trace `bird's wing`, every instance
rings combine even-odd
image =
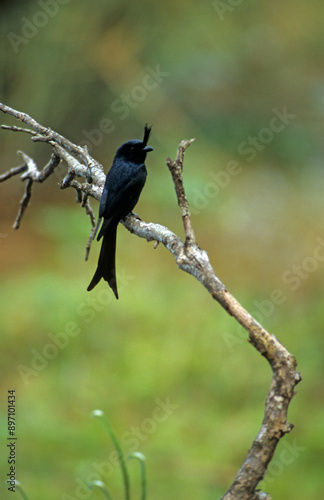
[[[119,220],[132,211],[137,202],[146,180],[146,172],[144,168],[140,175],[130,175],[127,179],[123,178],[123,183],[117,182],[119,183],[112,182],[107,184],[107,189],[104,193],[104,198],[102,204],[100,202],[100,213],[105,218],[109,218],[113,217]]]
[[[105,208],[106,206],[108,194],[108,190],[105,183],[105,185],[101,196],[99,210],[99,219],[101,219],[103,217]]]

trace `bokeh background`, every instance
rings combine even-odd
[[[0,101],[31,116],[77,143],[86,145],[107,170],[118,146],[128,139],[142,137],[144,123],[154,124],[151,144],[155,150],[147,158],[148,180],[136,210],[144,220],[158,222],[183,235],[180,216],[165,160],[166,156],[174,157],[180,139],[195,137],[196,141],[186,153],[184,178],[199,245],[207,251],[216,273],[243,305],[296,356],[303,378],[288,414],[296,429],[281,441],[262,487],[278,500],[323,499],[323,359],[324,241],[323,120],[324,112],[323,31],[324,7],[320,2],[247,0],[239,2],[127,1],[10,0],[0,3]],[[93,244],[88,262],[83,262],[90,224],[71,190],[61,191],[57,187],[64,174],[63,166],[43,185],[37,185],[19,231],[12,230],[24,186],[17,177],[0,185],[1,319],[1,477],[4,484],[7,472],[7,390],[17,390],[17,475],[29,499],[100,499],[103,492],[86,490],[86,482],[101,477],[116,498],[121,498],[121,478],[112,453],[112,446],[100,422],[90,416],[96,407],[105,411],[127,455],[136,449],[147,456],[149,498],[217,499],[227,490],[259,429],[272,372],[248,343],[245,334],[193,278],[177,270],[174,260],[162,246],[156,248],[119,227],[117,256],[120,298],[118,302],[103,282],[90,295],[86,291],[97,261],[99,244]],[[0,135],[1,173],[22,163],[15,153],[19,149],[32,156],[40,167],[47,162],[51,151],[46,145],[32,143],[29,136],[1,130]],[[134,498],[139,494],[138,463],[129,462]],[[0,123],[18,124],[4,114]],[[0,498],[12,498],[4,487]]]

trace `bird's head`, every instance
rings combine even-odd
[[[147,145],[148,140],[151,132],[152,127],[148,127],[146,123],[144,131],[144,136],[143,140],[132,140],[125,143],[118,149],[116,154],[116,158],[123,158],[126,160],[131,161],[137,163],[144,163],[147,153],[153,150],[153,148]]]

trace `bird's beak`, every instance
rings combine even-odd
[[[145,146],[142,150],[147,153],[154,150],[153,149],[153,148],[149,146]]]

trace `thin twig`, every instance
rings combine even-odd
[[[24,132],[32,135],[35,136],[38,134],[34,131],[33,130],[21,127],[4,125],[1,125],[1,128],[7,130],[9,130],[15,132]]]
[[[40,124],[34,119],[27,114],[18,111],[0,102],[0,111],[10,115],[28,125],[32,127],[38,134],[33,134],[32,140],[36,142],[39,141],[46,142],[55,148],[56,155],[65,160],[69,167],[69,161],[74,157],[78,160],[79,164],[82,164],[83,168],[78,166],[78,170],[76,174],[89,179],[90,177],[93,182],[99,185],[105,181],[105,176],[101,164],[91,157],[88,151],[87,147],[78,146],[51,129]],[[17,127],[15,131],[34,133],[28,129]],[[67,159],[60,154],[66,155],[69,151],[70,155]],[[11,127],[3,126],[11,131]],[[92,171],[90,176],[89,168]]]
[[[27,170],[21,177],[22,181],[28,178],[32,179],[33,181],[37,178],[39,174],[35,161],[22,151],[17,151],[17,154],[23,159],[27,166]]]
[[[195,139],[188,140],[184,140],[180,143],[178,147],[177,156],[175,161],[171,160],[169,157],[165,160],[168,167],[172,177],[174,184],[176,194],[183,222],[186,238],[186,245],[195,245],[196,241],[194,231],[192,227],[188,201],[186,197],[184,188],[182,180],[182,176],[184,155],[185,151]]]
[[[24,196],[23,197],[20,202],[20,204],[18,214],[14,224],[13,227],[15,230],[19,229],[21,221],[22,218],[29,203],[31,196],[32,191],[33,181],[32,179],[27,179]]]
[[[5,173],[1,175],[0,176],[0,182],[2,182],[6,180],[15,175],[17,175],[21,173],[26,171],[27,169],[28,168],[26,163],[24,163],[24,164],[17,167],[14,167]]]
[[[41,183],[45,181],[54,171],[57,166],[61,163],[61,160],[59,156],[54,152],[53,152],[49,161],[44,167],[40,173],[36,181]]]
[[[96,226],[96,220],[95,215],[89,201],[89,199],[87,199],[85,204],[84,205],[84,206],[86,213],[90,218],[91,224],[91,228],[88,240],[86,246],[85,262],[86,260],[87,262],[89,255],[90,251],[92,242],[95,234]]]

